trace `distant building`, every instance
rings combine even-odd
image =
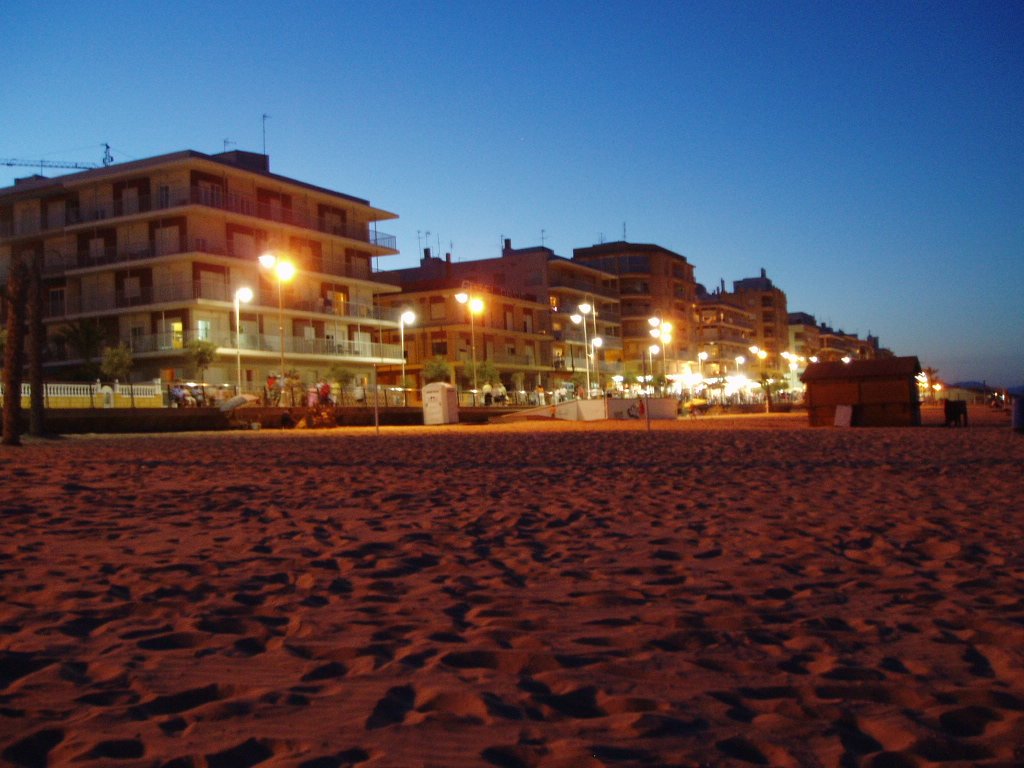
[[[657,245],[619,241],[574,249],[573,261],[601,270],[617,278],[620,301],[623,359],[631,377],[639,374],[652,342],[661,345],[662,362],[656,368],[663,365],[669,377],[679,377],[698,368],[696,355],[698,320],[694,267],[684,256]],[[651,337],[651,317],[671,325],[671,337],[667,345]]]
[[[41,260],[45,278],[45,324],[50,349],[46,364],[48,377],[70,377],[89,357],[98,362],[99,349],[82,349],[67,328],[97,330],[103,345],[127,344],[134,356],[134,380],[158,378],[167,381],[192,377],[185,346],[193,338],[215,343],[218,356],[205,375],[210,385],[235,384],[240,361],[243,390],[261,392],[269,375],[280,374],[283,336],[285,365],[307,383],[338,362],[366,375],[373,362],[399,362],[399,347],[381,343],[381,332],[398,326],[394,315],[377,307],[377,296],[398,290],[378,278],[372,260],[397,253],[394,237],[377,231],[376,222],[397,217],[358,198],[269,172],[268,156],[238,151],[209,155],[188,150],[53,178],[32,177],[0,191],[0,280],[5,276],[12,255]],[[296,266],[295,278],[281,283],[257,259],[267,250]],[[240,326],[235,326],[235,292],[245,286],[253,291],[252,301],[239,305]]]
[[[781,354],[789,345],[789,331],[787,301],[786,294],[767,277],[765,269],[761,269],[760,276],[733,281],[733,290],[745,309],[754,314],[754,334],[752,345],[768,353],[762,365],[766,371],[778,371],[783,369]]]
[[[736,358],[750,358],[749,347],[754,343],[755,335],[754,312],[744,307],[742,298],[734,294],[725,292],[723,286],[708,294],[702,285],[698,285],[698,301],[699,323],[697,338],[698,353],[708,355],[702,366],[705,377],[735,374],[740,367]]]
[[[390,272],[383,277],[401,288],[402,294],[386,298],[383,304],[395,308],[410,306],[418,313],[417,323],[405,330],[409,360],[407,374],[418,375],[426,358],[441,356],[454,365],[456,378],[468,385],[475,337],[477,363],[491,362],[509,392],[541,387],[550,392],[576,377],[581,385],[590,377],[592,387],[607,387],[612,376],[622,372],[622,350],[616,278],[595,268],[559,257],[546,247],[515,248],[506,240],[500,257],[458,262],[433,256],[427,248],[419,266]],[[483,311],[470,322],[466,306],[453,300],[461,292],[483,299]],[[395,371],[389,368],[381,370],[385,378]],[[601,346],[593,344],[595,329]],[[580,317],[579,324],[572,321],[573,314]],[[581,306],[589,308],[583,316]]]

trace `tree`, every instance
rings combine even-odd
[[[440,382],[447,382],[451,380],[452,371],[452,367],[448,361],[442,356],[437,356],[429,360],[425,361],[423,368],[423,378],[425,383]]]
[[[115,347],[108,347],[104,349],[102,356],[101,371],[105,377],[118,380],[124,380],[129,386],[129,390],[132,408],[135,408],[134,394],[130,378],[134,363],[132,352],[125,343],[121,342]]]
[[[2,438],[2,445],[20,446],[21,388],[24,353],[25,290],[28,277],[25,263],[16,252],[12,252],[6,290],[7,311],[6,316],[6,342],[4,352],[4,373],[3,378],[5,393],[3,405]]]
[[[217,344],[203,339],[191,339],[184,345],[190,369],[194,372],[198,381],[203,384],[205,377],[205,372],[216,359]]]
[[[475,379],[477,384],[481,386],[485,384],[495,385],[500,383],[500,376],[494,364],[489,360],[477,361],[475,369],[476,373],[474,378],[474,367],[472,363],[466,365],[463,376],[468,383],[472,383]]]
[[[78,370],[78,374],[81,379],[92,382],[99,377],[100,369],[96,359],[100,356],[106,340],[106,335],[101,325],[96,320],[80,319],[66,325],[56,334],[56,340],[66,346],[74,357],[83,361]]]

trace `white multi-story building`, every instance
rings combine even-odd
[[[127,344],[134,355],[134,380],[158,378],[166,382],[191,377],[186,346],[191,338],[214,342],[218,356],[205,375],[207,383],[235,385],[240,368],[243,391],[261,392],[269,376],[291,370],[307,382],[337,363],[368,374],[373,363],[396,364],[402,360],[398,345],[382,343],[383,333],[399,325],[393,311],[379,308],[377,295],[399,290],[378,278],[374,259],[398,253],[394,237],[377,231],[376,222],[397,217],[365,200],[271,173],[268,156],[238,151],[213,155],[185,151],[49,178],[34,175],[0,191],[0,283],[6,280],[12,256],[41,263],[44,277],[44,311],[48,343],[46,369],[48,378],[67,377],[100,355],[80,340],[98,336],[104,345]],[[267,252],[295,266],[295,276],[286,282],[258,259]],[[247,304],[235,298],[240,288],[251,288],[252,298]]]

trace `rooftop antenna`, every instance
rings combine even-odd
[[[223,141],[223,151],[226,153],[228,150],[229,145],[237,145],[237,143],[225,138]]]
[[[627,241],[627,232],[626,223],[624,220],[623,225],[623,242]]]
[[[114,161],[113,157],[110,150],[110,145],[107,143],[103,143],[104,150],[104,155],[102,161],[104,167],[111,165]]]
[[[262,113],[262,123],[263,145],[263,154],[266,155],[267,154],[266,141],[266,122],[271,116],[266,113]]]
[[[541,234],[541,247],[544,247],[545,243],[545,240],[546,230],[542,228],[540,232]]]
[[[421,255],[423,251],[422,240],[422,232],[418,228],[417,233],[418,251]]]

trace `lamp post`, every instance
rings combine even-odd
[[[240,395],[242,386],[241,371],[240,338],[240,303],[247,303],[251,301],[253,297],[253,292],[249,287],[243,286],[236,290],[234,294],[234,307],[236,326],[236,395]]]
[[[589,354],[588,349],[589,345],[587,337],[587,325],[585,321],[585,317],[578,313],[569,316],[573,323],[577,325],[582,325],[584,341],[587,398],[589,399],[590,393],[590,377]],[[587,306],[588,312],[590,308],[589,305],[581,305],[581,311],[583,306]]]
[[[672,339],[671,335],[673,328],[672,324],[664,321],[658,317],[652,316],[648,321],[651,326],[650,335],[661,342],[661,349],[663,356],[663,375],[666,385],[668,380],[667,375],[667,348]],[[652,375],[653,373],[653,359],[652,361]]]
[[[278,289],[280,356],[280,376],[283,385],[285,374],[284,359],[285,351],[285,341],[283,317],[283,298],[282,285],[293,278],[296,272],[296,268],[292,262],[279,258],[275,254],[268,252],[259,257],[259,262],[264,268],[272,271],[277,280]]]
[[[661,350],[657,344],[651,344],[648,348],[649,357],[651,374],[650,374],[649,378],[651,381],[647,383],[649,387],[653,387],[654,368],[653,359]]]
[[[410,310],[406,310],[400,314],[400,339],[402,359],[401,372],[401,382],[403,394],[403,406],[407,406],[406,375],[405,342],[404,344],[404,327],[408,324],[412,324],[416,319],[415,313]]]
[[[484,308],[484,301],[478,297],[469,297],[471,296],[463,291],[455,295],[456,300],[460,303],[466,305],[470,316],[471,326],[471,348],[473,371],[473,398],[474,406],[477,404],[476,399],[478,390],[477,385],[478,380],[477,371],[475,337],[475,325],[474,318],[475,314],[481,313]]]
[[[595,335],[591,340],[591,348],[594,364],[594,369],[595,385],[599,391],[603,392],[598,367],[597,350],[603,347],[603,338]]]
[[[759,377],[761,385],[765,395],[765,400],[766,412],[770,412],[771,403],[770,388],[770,384],[765,373],[764,364],[768,354],[766,350],[760,348],[755,344],[748,349],[759,361]]]
[[[709,355],[706,351],[700,351],[697,356],[699,365],[699,373],[703,383],[703,366],[704,362],[708,359]]]

